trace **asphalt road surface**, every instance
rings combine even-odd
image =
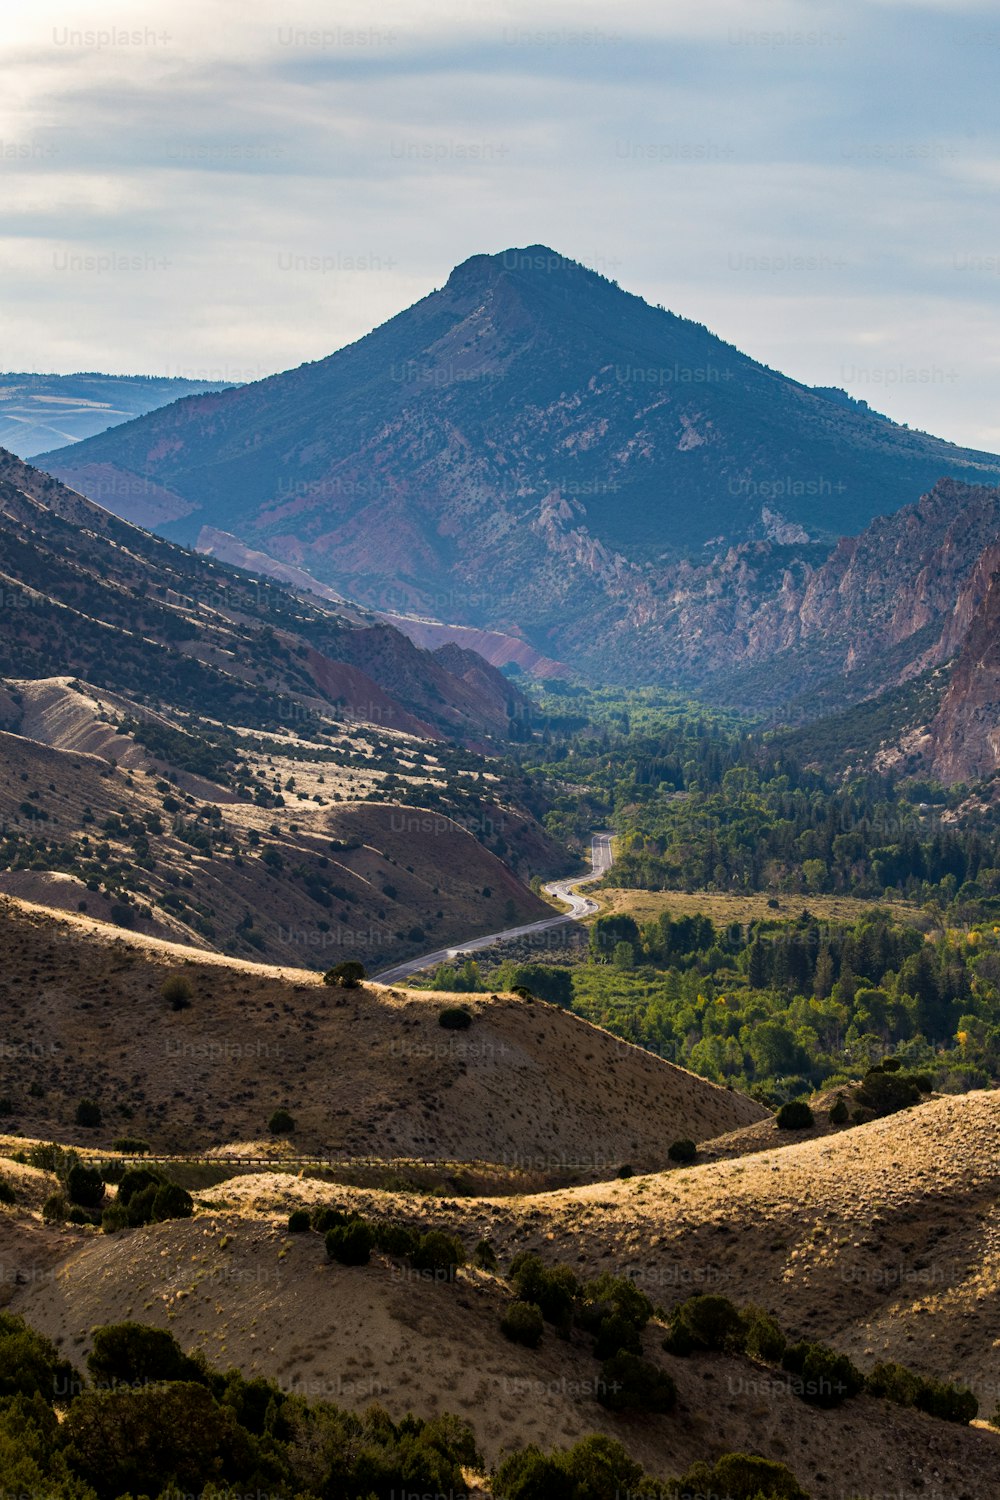
[[[611,832],[593,835],[591,847],[591,873],[547,883],[543,888],[546,893],[566,903],[570,909],[563,914],[499,932],[471,939],[464,943],[441,949],[393,967],[371,977],[376,982],[384,984],[399,983],[410,975],[428,970],[499,942],[542,932],[591,915],[599,909],[596,901],[580,893],[580,888],[600,878],[610,867],[613,861]]]

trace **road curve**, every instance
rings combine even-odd
[[[579,893],[579,888],[600,878],[610,867],[613,861],[612,843],[613,833],[603,832],[593,835],[591,846],[591,871],[587,874],[550,882],[543,887],[545,892],[568,905],[569,910],[563,914],[499,932],[471,939],[466,942],[438,950],[381,972],[371,977],[374,982],[385,984],[399,983],[410,975],[434,968],[440,964],[454,961],[457,957],[489,947],[496,943],[542,932],[591,915],[599,909],[596,901]]]

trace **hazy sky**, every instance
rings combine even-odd
[[[3,0],[4,87],[0,96],[2,367],[8,370],[106,370],[247,379],[326,355],[445,281],[452,266],[472,253],[542,242],[615,278],[625,287],[697,320],[758,358],[810,383],[842,385],[903,422],[1000,451],[1000,351],[995,330],[1000,275],[999,12],[974,0],[623,0],[602,7],[584,0],[327,0],[121,0]]]

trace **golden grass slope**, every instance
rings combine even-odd
[[[296,1118],[296,1152],[491,1162],[550,1181],[610,1176],[625,1162],[642,1169],[665,1164],[668,1144],[681,1135],[703,1140],[764,1117],[763,1107],[630,1045],[556,1007],[506,996],[453,997],[373,987],[347,992],[324,985],[316,973],[214,960],[71,918],[53,919],[10,902],[1,908],[4,961],[0,993],[7,1045],[0,1053],[0,1092],[14,1102],[13,1123],[27,1134],[86,1144],[137,1134],[165,1153],[193,1152],[262,1138],[273,1109],[287,1106]],[[82,1097],[96,1098],[105,1115],[101,1135],[73,1126],[76,1105]],[[444,1005],[465,1002],[475,1018],[469,1031],[446,1031],[437,1019]],[[191,988],[190,1006],[175,1012],[162,997],[165,980],[179,972]],[[32,1082],[45,1091],[33,1098]]]
[[[616,1436],[653,1473],[669,1475],[730,1450],[757,1452],[788,1464],[815,1500],[904,1495],[994,1500],[1000,1434],[984,1429],[960,1428],[864,1395],[831,1412],[809,1407],[790,1394],[779,1374],[746,1360],[712,1355],[682,1360],[663,1354],[656,1322],[645,1333],[645,1353],[666,1368],[679,1385],[679,1404],[671,1415],[639,1419],[609,1415],[594,1398],[600,1368],[581,1335],[565,1341],[549,1330],[537,1352],[510,1345],[498,1333],[499,1316],[511,1293],[498,1278],[466,1268],[453,1286],[432,1281],[376,1254],[369,1268],[347,1269],[327,1262],[319,1235],[287,1235],[284,1217],[291,1205],[331,1201],[423,1225],[438,1223],[460,1232],[468,1248],[484,1232],[493,1236],[505,1265],[513,1248],[534,1245],[548,1258],[567,1257],[582,1276],[600,1269],[646,1271],[646,1290],[666,1306],[707,1283],[675,1275],[676,1267],[715,1267],[722,1275],[706,1285],[741,1300],[756,1292],[794,1330],[795,1302],[819,1310],[807,1331],[845,1347],[845,1327],[834,1339],[823,1281],[799,1273],[796,1238],[810,1233],[809,1216],[795,1220],[793,1193],[811,1180],[842,1213],[853,1192],[868,1193],[872,1157],[885,1155],[886,1132],[873,1124],[854,1131],[839,1187],[817,1174],[810,1142],[782,1153],[782,1173],[749,1183],[733,1177],[734,1164],[512,1201],[419,1199],[351,1190],[273,1173],[235,1179],[196,1194],[196,1218],[112,1236],[38,1228],[30,1239],[17,1209],[0,1214],[3,1260],[21,1256],[22,1275],[10,1304],[81,1363],[94,1325],[128,1317],[168,1328],[185,1348],[202,1348],[212,1363],[270,1376],[286,1387],[356,1409],[377,1401],[393,1415],[454,1411],[472,1421],[490,1463],[513,1446],[567,1444],[594,1430]],[[756,1279],[751,1271],[760,1246],[740,1245],[737,1257],[715,1249],[720,1223],[747,1228],[750,1201],[765,1235],[786,1228],[785,1274],[774,1278],[775,1260]],[[942,1128],[979,1130],[979,1101],[965,1114],[961,1100],[923,1107],[920,1134],[933,1142]],[[939,1316],[925,1329],[922,1347],[893,1350],[918,1369],[926,1367],[927,1343],[953,1336],[952,1324]],[[941,1196],[929,1193],[924,1212],[937,1223],[957,1202],[952,1179]],[[847,1325],[863,1327],[873,1314],[852,1295]]]

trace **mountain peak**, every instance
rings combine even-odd
[[[464,289],[474,283],[493,284],[499,275],[508,274],[527,276],[582,273],[597,276],[580,263],[544,245],[536,244],[524,247],[511,247],[500,252],[475,254],[456,266],[449,277],[447,287]]]

